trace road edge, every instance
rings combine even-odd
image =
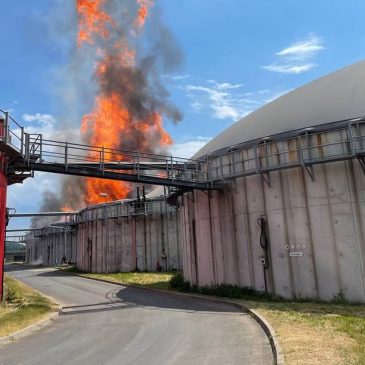
[[[53,311],[49,314],[40,320],[30,325],[11,334],[6,336],[0,337],[0,346],[7,344],[26,336],[37,330],[38,330],[50,324],[58,318],[62,309],[62,305],[56,302],[54,298],[48,296],[28,285],[33,291],[46,298],[53,303],[56,307],[56,311]]]
[[[11,334],[0,338],[0,345],[4,345],[12,342],[28,335],[35,331],[36,331],[48,325],[58,318],[60,314],[60,306],[57,311],[52,313],[48,315],[44,318],[37,322],[27,327],[15,332]]]
[[[224,303],[228,303],[233,305],[243,311],[247,313],[258,323],[265,333],[268,338],[272,351],[275,365],[285,365],[283,352],[280,345],[278,340],[278,336],[274,329],[266,319],[260,314],[256,311],[248,307],[248,305],[242,304],[226,299],[219,298],[203,295],[188,293],[184,293],[176,291],[171,291],[167,290],[147,287],[131,284],[120,283],[103,279],[88,277],[81,274],[73,273],[68,272],[68,274],[81,277],[87,279],[106,283],[110,284],[114,284],[120,286],[130,287],[147,290],[166,293],[192,297]]]

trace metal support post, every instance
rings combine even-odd
[[[65,170],[67,173],[68,169],[68,142],[66,142],[65,145],[65,154],[64,158]]]

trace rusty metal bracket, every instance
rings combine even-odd
[[[304,166],[306,170],[311,178],[311,179],[314,183],[315,180],[315,177],[314,172],[313,165],[309,164],[305,164]]]
[[[365,156],[357,156],[357,158],[359,162],[364,174],[365,174]]]
[[[263,178],[263,179],[269,188],[271,188],[271,179],[270,172],[262,172],[261,174]]]

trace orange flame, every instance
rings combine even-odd
[[[92,44],[92,34],[96,33],[100,35],[104,38],[107,38],[109,36],[109,32],[106,26],[109,24],[115,27],[115,23],[110,16],[106,13],[99,9],[104,5],[105,0],[78,0],[76,5],[79,18],[78,46],[80,46],[85,42]]]
[[[139,5],[138,14],[135,20],[135,26],[139,27],[137,28],[142,28],[144,25],[146,21],[146,19],[149,13],[149,8],[153,5],[153,1],[151,0],[137,0],[137,2]]]
[[[127,107],[122,95],[117,90],[106,93],[102,92],[96,97],[94,111],[82,117],[81,134],[87,139],[88,143],[94,146],[104,146],[109,149],[127,149],[130,144],[138,147],[138,151],[145,152],[152,152],[156,149],[173,144],[172,140],[163,127],[162,117],[159,113],[152,111],[142,119],[135,116]],[[101,9],[104,4],[104,0],[77,0],[77,9],[79,16],[79,24],[78,45],[86,42],[93,45],[93,38],[96,34],[105,40],[109,37],[109,28],[116,28],[116,23],[108,14]],[[131,183],[90,178],[86,178],[84,200],[86,204],[94,204],[126,198],[132,189]],[[96,65],[96,73],[97,78],[100,84],[103,77],[114,64],[133,69],[135,62],[136,51],[130,48],[128,42],[124,39],[114,44],[113,54],[108,54],[106,49],[97,50],[101,58]],[[133,24],[134,27],[140,30],[144,25],[149,12],[149,7],[153,5],[153,0],[136,0],[139,6],[138,13]],[[119,153],[108,151],[106,157],[107,161],[126,161],[126,157]],[[99,156],[96,150],[88,156],[91,161],[99,161]],[[132,90],[135,85],[125,84],[126,90]]]

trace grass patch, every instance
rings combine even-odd
[[[336,364],[361,365],[365,364],[365,306],[346,304],[306,302],[298,302],[266,303],[255,301],[238,301],[262,314],[270,323],[277,332],[287,365],[322,364]]]
[[[44,318],[46,314],[56,310],[56,306],[51,301],[32,290],[32,289],[13,278],[5,274],[4,281],[4,299],[0,306],[0,337],[6,336],[30,325]]]
[[[153,288],[158,289],[162,289],[166,290],[170,288],[169,282],[173,276],[173,272],[133,272],[113,273],[107,274],[91,273],[87,273],[81,272],[74,268],[68,268],[60,269],[64,271],[76,273],[81,276],[86,277],[99,279],[106,280],[117,283],[134,285]]]
[[[256,311],[269,321],[277,333],[284,353],[285,360],[287,365],[304,365],[308,364],[315,365],[329,364],[334,365],[365,365],[365,306],[353,305],[345,302],[342,295],[336,296],[333,302],[321,302],[305,301],[295,302],[252,289],[224,284],[200,287],[190,284],[181,273],[176,273],[170,281],[171,288],[181,291],[203,294],[230,299]]]

